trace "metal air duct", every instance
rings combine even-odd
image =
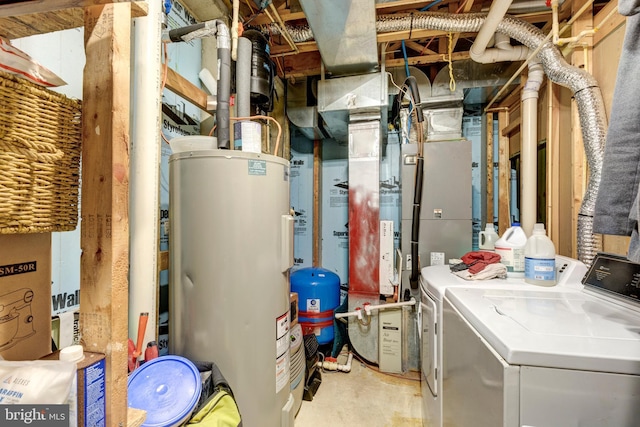
[[[593,233],[593,218],[596,197],[600,185],[605,139],[607,127],[605,110],[601,92],[597,82],[588,72],[568,64],[556,46],[550,41],[545,41],[545,35],[536,27],[522,20],[506,15],[499,24],[495,32],[504,34],[518,41],[532,50],[543,44],[537,56],[550,80],[572,90],[578,109],[584,146],[588,164],[589,174],[588,184],[578,216],[577,244],[578,258],[589,265],[600,247],[600,238]],[[415,12],[411,14],[378,15],[375,27],[378,33],[415,29],[426,29],[459,32],[478,32],[484,23],[487,15],[482,13],[458,14],[450,14],[426,12]],[[296,42],[309,40],[313,35],[307,27],[293,28],[288,29]],[[313,0],[306,0],[305,3],[313,3]]]
[[[299,0],[311,28],[327,71],[334,74],[340,75],[370,73],[378,69],[377,47],[375,22],[376,18],[375,2],[371,0]],[[291,36],[295,39],[295,35]]]

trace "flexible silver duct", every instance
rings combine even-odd
[[[545,41],[545,35],[536,27],[526,22],[510,16],[505,16],[498,26],[497,32],[507,35],[533,50],[544,43],[537,56],[550,80],[572,90],[578,109],[584,146],[589,170],[588,186],[584,196],[578,216],[577,243],[578,259],[590,265],[601,244],[599,237],[593,234],[593,216],[596,197],[600,183],[606,131],[606,118],[603,100],[597,81],[586,71],[568,64],[560,52],[551,41]],[[457,32],[478,32],[486,19],[487,13],[449,14],[427,12],[418,12],[409,14],[378,15],[376,26],[377,33],[423,29]],[[296,43],[307,41],[314,37],[308,26],[286,27]]]

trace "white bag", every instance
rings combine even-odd
[[[0,360],[0,404],[66,404],[74,385],[74,381],[76,377],[76,363],[56,360],[16,361],[8,361]]]

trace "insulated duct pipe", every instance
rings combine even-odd
[[[529,74],[521,95],[522,109],[522,145],[521,149],[522,161],[522,176],[521,219],[522,226],[526,234],[530,236],[533,230],[533,227],[536,222],[537,212],[537,109],[538,95],[544,76],[544,71],[540,62],[534,59],[528,65]]]
[[[238,40],[237,54],[236,71],[236,113],[238,117],[250,117],[250,94],[251,72],[252,48],[252,42],[247,38],[241,36]]]
[[[230,80],[230,34],[227,25],[221,20],[216,19],[209,21],[175,29],[163,32],[162,37],[163,41],[177,42],[186,42],[195,39],[213,36],[217,36],[217,50],[219,65],[219,74],[217,84],[217,106],[216,115],[218,148],[225,149],[230,149],[230,122],[229,118]]]
[[[586,71],[568,64],[556,46],[550,41],[545,41],[545,35],[536,27],[526,22],[510,16],[505,16],[497,26],[496,31],[517,40],[532,50],[543,44],[537,56],[550,80],[572,90],[578,109],[584,146],[588,164],[589,174],[588,184],[578,216],[577,244],[578,258],[587,264],[591,263],[600,246],[599,238],[593,234],[593,217],[596,197],[600,183],[605,139],[607,126],[603,100],[597,81]],[[488,16],[481,13],[459,14],[449,14],[429,12],[415,12],[410,14],[379,15],[375,27],[378,33],[405,31],[411,29],[426,29],[456,32],[478,32]],[[296,42],[308,41],[313,35],[308,27],[292,27],[287,29]]]

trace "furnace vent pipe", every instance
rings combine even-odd
[[[537,56],[550,80],[572,90],[578,109],[584,146],[589,170],[588,184],[578,216],[577,244],[578,258],[587,264],[591,263],[600,246],[599,238],[593,234],[593,217],[596,197],[600,184],[606,129],[606,118],[603,100],[597,81],[587,72],[567,63],[561,53],[553,43],[545,40],[545,35],[536,27],[526,22],[507,15],[498,24],[495,32],[504,34],[520,42],[532,50],[542,45]],[[380,15],[377,19],[376,32],[382,33],[415,29],[425,29],[456,32],[478,32],[484,23],[487,15],[482,13],[458,14],[450,14],[427,12],[415,12],[411,14]],[[308,27],[287,28],[296,42],[308,41],[314,36]]]
[[[218,148],[225,149],[230,149],[230,122],[229,118],[230,80],[230,65],[231,61],[230,46],[231,43],[229,29],[226,24],[221,20],[216,19],[209,21],[175,29],[163,32],[162,39],[166,42],[186,42],[196,39],[213,36],[217,36],[217,50],[219,66],[219,73],[217,85],[217,106],[216,115]]]
[[[522,161],[522,183],[523,189],[521,199],[521,219],[522,227],[527,235],[531,235],[534,225],[537,221],[537,141],[537,107],[539,92],[544,76],[544,71],[540,62],[534,59],[528,63],[529,74],[521,95],[522,111],[522,145],[521,149]]]
[[[527,58],[528,50],[525,46],[511,46],[509,42],[509,37],[499,36],[496,32],[497,27],[511,5],[512,0],[499,0],[493,2],[487,15],[484,23],[480,29],[469,52],[472,60],[481,63],[491,63],[509,61],[521,61]],[[487,49],[495,34],[496,37],[495,48]]]

